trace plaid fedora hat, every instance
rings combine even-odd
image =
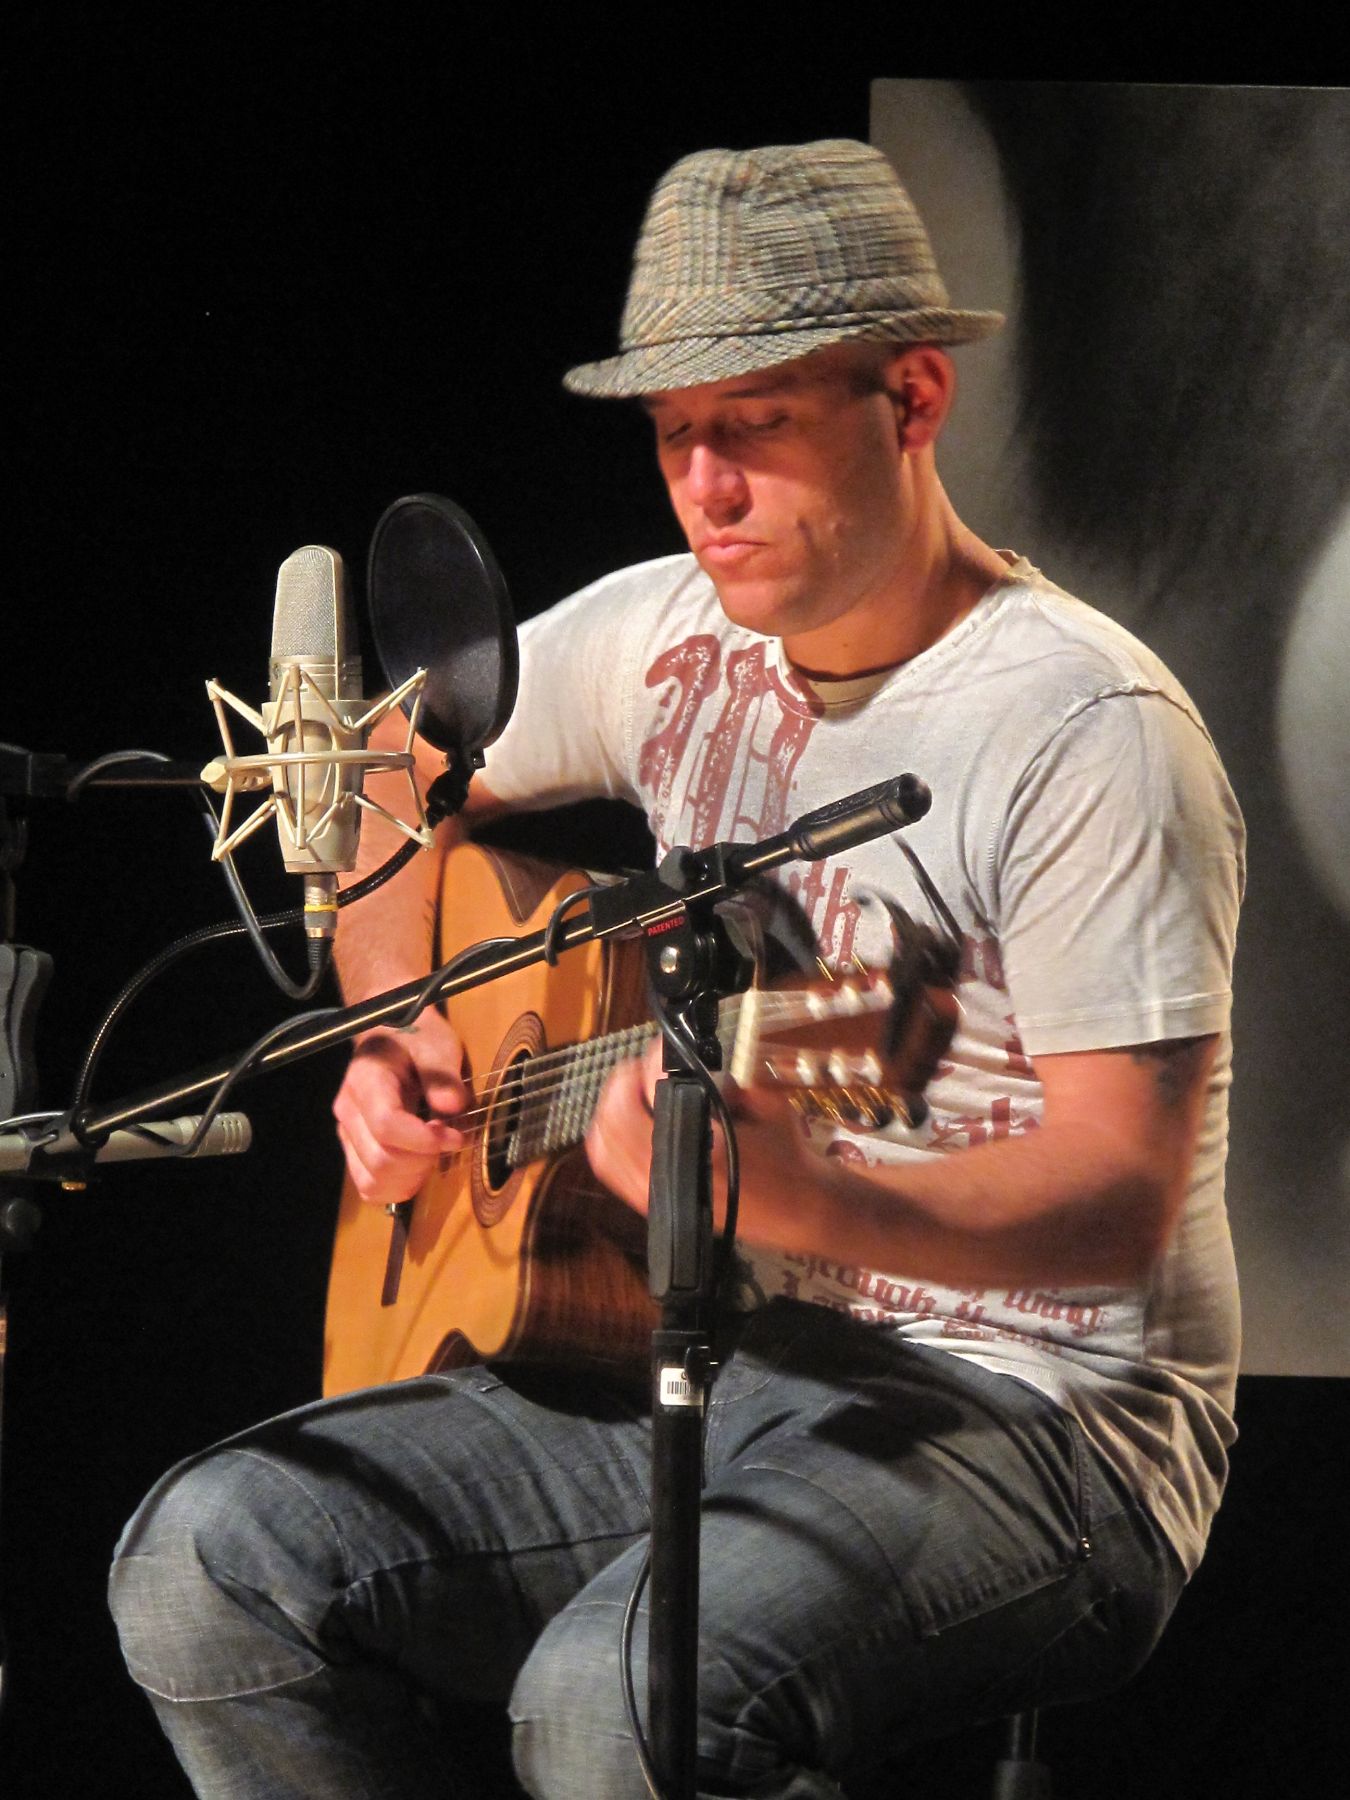
[[[1001,313],[952,310],[920,217],[884,155],[864,142],[840,139],[738,152],[712,149],[681,158],[656,187],[638,239],[617,356],[572,368],[563,379],[572,392],[601,397],[625,397],[717,381],[776,365],[852,337],[950,345],[981,338],[1002,326]]]

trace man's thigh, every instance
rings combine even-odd
[[[741,1695],[739,1725],[753,1739],[809,1722],[832,1736],[831,1765],[839,1768],[887,1738],[903,1741],[1116,1684],[1147,1653],[1180,1589],[1179,1572],[1158,1530],[1102,1466],[1070,1416],[1021,1382],[809,1308],[752,1326],[709,1422],[709,1477],[702,1540],[710,1694]]]
[[[639,1409],[597,1386],[528,1373],[503,1377],[481,1367],[362,1392],[286,1414],[180,1465],[153,1491],[125,1532],[114,1577],[114,1600],[132,1673],[153,1691],[173,1699],[204,1698],[302,1677],[327,1664],[369,1656],[400,1671],[423,1691],[461,1699],[501,1700],[541,1626],[595,1573],[647,1528],[648,1429]]]

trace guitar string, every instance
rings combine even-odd
[[[551,1101],[566,1085],[564,1080],[537,1087],[522,1085],[516,1120],[508,1138],[518,1145],[529,1138],[531,1128],[537,1128],[542,1118],[546,1129],[551,1117]],[[578,1099],[591,1111],[599,1094],[602,1077],[624,1057],[618,1048],[611,1048],[603,1058],[595,1058],[592,1067],[583,1071],[578,1080]],[[449,1167],[476,1150],[479,1141],[486,1135],[487,1123],[495,1107],[484,1106],[458,1116],[467,1127],[466,1135],[469,1140],[460,1148],[441,1157],[442,1167]],[[562,1143],[552,1146],[540,1145],[539,1155],[549,1148],[557,1151],[581,1142],[580,1137],[571,1137]],[[534,1159],[527,1156],[509,1165],[513,1168]],[[644,1027],[630,1027],[629,1031],[649,1031]],[[527,1083],[530,1065],[525,1064],[525,1079]],[[604,1040],[590,1040],[592,1047]],[[615,1033],[616,1040],[628,1033]],[[650,1028],[650,1035],[656,1036],[656,1028]]]
[[[513,1135],[523,1135],[528,1125],[536,1125],[541,1110],[546,1116],[551,1103],[573,1080],[581,1085],[583,1093],[596,1085],[596,1077],[607,1073],[641,1041],[650,1041],[658,1035],[657,1026],[636,1025],[598,1037],[490,1070],[479,1079],[498,1084],[491,1098],[456,1116],[457,1127],[475,1132],[502,1102],[501,1085],[515,1067],[519,1070],[518,1118]],[[764,1010],[765,1024],[781,1023],[784,1018],[801,1015],[801,1002],[789,996],[773,996]]]
[[[508,1139],[518,1146],[543,1124],[546,1133],[551,1119],[552,1100],[566,1085],[565,1080],[538,1086],[527,1085],[530,1064],[527,1064],[515,1121]],[[602,1078],[623,1058],[621,1050],[613,1049],[578,1077],[578,1107],[589,1115],[598,1099]],[[446,1153],[440,1161],[448,1168],[476,1150],[487,1129],[487,1123],[495,1109],[494,1105],[485,1105],[458,1116],[469,1140],[456,1151]],[[580,1136],[571,1135],[553,1146],[539,1145],[539,1155],[549,1148],[556,1151],[571,1147],[582,1141]],[[519,1161],[510,1163],[513,1168],[534,1159],[523,1155]]]
[[[552,1098],[566,1086],[565,1080],[537,1087],[522,1088],[516,1122],[510,1136],[518,1141],[527,1135],[527,1126],[537,1126],[541,1113],[546,1124],[550,1115]],[[476,1148],[476,1142],[486,1134],[487,1123],[496,1107],[485,1105],[458,1116],[468,1128],[466,1134],[470,1141],[456,1151],[448,1153],[442,1160],[444,1165],[454,1164]],[[584,1072],[580,1078],[581,1095],[592,1107],[599,1094],[600,1078],[624,1058],[617,1050],[612,1050],[602,1059],[596,1059],[596,1066]],[[633,1027],[628,1031],[642,1030],[656,1036],[655,1028]],[[590,1040],[594,1046],[605,1040]],[[616,1038],[627,1034],[610,1034]]]
[[[654,1024],[636,1024],[575,1044],[566,1044],[536,1057],[527,1057],[519,1063],[522,1074],[522,1103],[562,1092],[573,1069],[593,1060],[610,1059],[610,1065],[624,1059],[617,1049],[621,1040],[656,1038],[659,1032]],[[763,1023],[777,1024],[793,1015],[801,1015],[801,1002],[784,995],[773,995],[763,1009]],[[515,1066],[512,1061],[476,1076],[481,1084],[498,1084]],[[494,1103],[483,1102],[456,1117],[468,1121],[486,1118]],[[546,1082],[539,1077],[555,1072],[558,1079]]]
[[[569,1046],[545,1056],[528,1058],[519,1065],[520,1080],[519,1107],[539,1110],[540,1106],[565,1090],[571,1078],[584,1086],[593,1085],[595,1076],[605,1074],[626,1057],[633,1045],[621,1041],[635,1035],[639,1041],[653,1039],[658,1034],[655,1026],[635,1026],[588,1041],[580,1046]],[[500,1082],[491,1099],[456,1116],[456,1124],[475,1129],[496,1110],[501,1098]],[[537,1080],[537,1072],[544,1066],[559,1062],[564,1065],[555,1079]],[[509,1064],[482,1077],[484,1081],[507,1077],[516,1065]]]
[[[560,1079],[538,1083],[533,1080],[534,1064],[528,1060],[521,1068],[519,1096],[515,1103],[520,1110],[515,1130],[518,1135],[525,1126],[527,1108],[532,1122],[540,1111],[547,1115],[551,1101],[566,1090],[570,1077],[565,1071]],[[598,1091],[596,1077],[605,1075],[626,1057],[626,1048],[605,1050],[588,1056],[591,1067],[578,1069],[574,1078],[582,1094],[593,1087]],[[480,1121],[486,1121],[497,1108],[503,1098],[500,1087],[494,1093],[493,1099],[456,1116],[456,1129],[464,1125],[477,1130]],[[649,1038],[657,1035],[653,1029],[643,1034]],[[592,1040],[597,1046],[602,1040]]]
[[[642,1030],[648,1037],[658,1035],[658,1026],[649,1023],[623,1028],[618,1032],[603,1034],[599,1037],[568,1045],[528,1058],[526,1066],[533,1072],[559,1064],[581,1059],[596,1048],[630,1032]],[[810,1023],[818,1023],[803,1012],[801,1001],[790,996],[769,995],[766,990],[766,998],[762,1006],[762,1016],[766,1024],[780,1024],[795,1013]],[[509,1062],[486,1071],[475,1079],[484,1084],[500,1080],[514,1065]],[[728,1003],[738,1015],[741,1003],[734,999]],[[735,1019],[730,1022],[734,1033]]]

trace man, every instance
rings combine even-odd
[[[1222,1205],[1229,979],[1241,875],[1241,820],[1203,726],[1177,683],[1140,644],[960,523],[938,481],[934,448],[954,394],[951,347],[997,327],[997,316],[952,310],[910,201],[876,151],[835,142],[685,158],[657,187],[638,248],[619,356],[568,376],[579,392],[640,397],[654,424],[660,468],[693,554],[618,572],[525,628],[520,702],[467,815],[605,791],[640,800],[662,845],[764,835],[810,807],[911,767],[933,786],[932,812],[907,835],[962,927],[962,1021],[921,1129],[799,1131],[762,1096],[738,1098],[747,1310],[729,1325],[709,1416],[702,1535],[699,1784],[707,1795],[826,1796],[874,1756],[978,1718],[1109,1687],[1146,1655],[1199,1555],[1223,1482],[1236,1350],[1235,1282]],[[275,1421],[170,1474],[127,1530],[113,1589],[127,1657],[202,1794],[416,1796],[474,1791],[454,1762],[457,1715],[471,1702],[510,1703],[518,1773],[532,1794],[592,1799],[643,1793],[619,1693],[619,1624],[647,1529],[647,1420],[591,1380],[480,1368],[351,1397]],[[335,1107],[352,1177],[372,1204],[412,1194],[436,1158],[459,1145],[463,1089],[453,1031],[430,1012],[412,1034],[374,1033],[358,1047]],[[831,962],[886,960],[884,909],[858,905],[867,886],[923,909],[910,867],[887,839],[788,877]],[[417,866],[343,926],[343,982],[354,999],[426,969],[430,870]],[[597,1173],[635,1207],[646,1203],[646,1074],[635,1064],[612,1078],[587,1142]]]

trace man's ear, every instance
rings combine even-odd
[[[883,386],[894,410],[900,447],[905,451],[917,451],[931,446],[939,435],[955,396],[956,374],[952,359],[939,346],[917,345],[897,352],[883,371]]]

